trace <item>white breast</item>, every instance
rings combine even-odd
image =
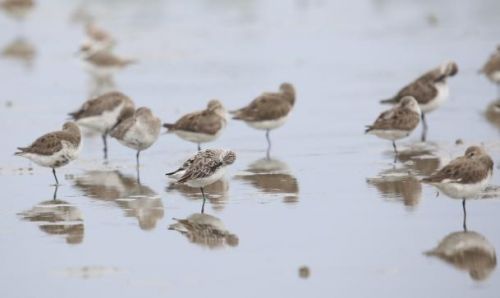
[[[437,88],[437,94],[435,98],[430,101],[426,104],[419,104],[420,107],[423,113],[427,113],[431,112],[439,107],[448,99],[449,95],[449,87],[446,81],[441,82],[435,83],[435,87]]]
[[[77,124],[95,131],[103,134],[109,130],[116,125],[119,116],[125,104],[122,103],[110,111],[105,111],[99,115],[88,117],[82,118],[77,120]]]
[[[245,121],[246,124],[253,128],[261,130],[272,130],[281,127],[286,121],[288,117],[288,115],[274,120],[254,121]]]

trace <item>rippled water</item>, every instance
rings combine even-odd
[[[4,14],[0,15],[0,82],[0,125],[3,137],[0,153],[0,185],[4,193],[0,210],[0,297],[87,297],[91,296],[150,297],[236,296],[341,297],[497,297],[500,288],[495,249],[500,248],[498,221],[500,203],[495,193],[467,203],[467,232],[463,231],[462,202],[450,199],[418,181],[464,151],[468,144],[483,143],[496,161],[500,155],[499,119],[495,109],[485,112],[496,96],[496,88],[476,72],[496,46],[500,35],[500,1],[395,1],[385,0],[338,2],[305,0],[289,1],[150,1],[41,1],[25,22],[19,23]],[[85,138],[81,158],[58,172],[64,184],[55,191],[50,171],[13,156],[16,146],[26,145],[42,133],[60,128],[67,115],[98,89],[81,68],[74,54],[83,37],[80,20],[90,13],[119,40],[118,53],[141,61],[114,77],[114,86],[131,96],[137,104],[150,106],[164,121],[174,120],[184,113],[204,107],[210,98],[220,98],[229,109],[240,107],[264,90],[276,90],[282,81],[294,82],[298,93],[297,105],[285,127],[272,132],[271,160],[265,159],[265,135],[238,122],[231,122],[220,139],[211,146],[233,148],[239,157],[224,179],[207,188],[209,199],[203,216],[199,214],[202,202],[198,190],[171,183],[163,176],[196,150],[196,146],[166,134],[141,156],[140,185],[136,179],[134,152],[111,140],[109,164],[103,165],[100,138]],[[401,142],[402,153],[394,166],[391,143],[363,134],[363,128],[384,108],[378,102],[427,69],[451,59],[459,63],[459,75],[450,79],[451,99],[441,109],[429,115],[429,143],[419,144],[420,127],[409,139]],[[495,174],[492,185],[500,184]]]

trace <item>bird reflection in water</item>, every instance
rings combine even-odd
[[[440,167],[441,163],[441,158],[436,155],[437,148],[431,148],[427,142],[424,147],[415,146],[407,150],[402,151],[398,153],[397,159],[404,164],[404,166],[408,168],[413,171],[417,175],[422,175],[427,176],[432,174]]]
[[[404,205],[410,208],[417,206],[420,200],[422,192],[422,186],[418,178],[408,173],[408,169],[391,169],[380,172],[377,177],[371,178],[367,178],[367,183],[375,187],[384,199],[402,201]]]
[[[19,213],[18,215],[24,220],[38,223],[40,229],[46,233],[52,235],[59,235],[64,236],[67,244],[78,244],[82,243],[84,236],[84,227],[82,214],[77,207],[65,201],[57,199],[57,187],[55,187],[53,199],[41,202],[30,209]]]
[[[86,196],[94,199],[113,202],[125,211],[125,217],[135,217],[138,221],[139,225],[142,230],[151,230],[155,228],[157,221],[164,217],[164,210],[162,202],[160,198],[153,190],[146,186],[139,183],[135,177],[131,176],[126,176],[116,170],[114,171],[89,171],[84,175],[75,179],[75,186],[84,192]]]
[[[287,165],[283,162],[277,159],[269,158],[268,157],[257,160],[249,165],[246,173],[237,175],[235,179],[241,180],[251,185],[265,194],[274,194],[283,195],[284,202],[289,203],[293,203],[298,202],[299,198],[298,194],[299,192],[299,187],[297,179],[291,174]]]
[[[485,117],[487,121],[497,128],[500,129],[500,98],[496,99],[489,103],[484,114]]]
[[[228,231],[220,219],[211,215],[203,213],[195,213],[184,219],[175,219],[177,222],[169,226],[169,230],[175,230],[187,237],[190,242],[213,249],[228,246],[234,247],[239,245],[239,238],[234,234]]]
[[[204,193],[210,204],[214,210],[221,210],[223,209],[228,198],[229,183],[224,177],[214,183],[204,187]],[[178,192],[188,199],[193,200],[202,200],[202,196],[200,188],[193,188],[188,186],[184,184],[178,183],[171,181],[166,188],[167,193],[176,191]]]
[[[468,231],[466,221],[466,210],[465,201],[463,201],[463,231],[452,232],[442,239],[437,246],[429,251],[425,252],[425,255],[436,257],[451,265],[459,270],[468,271],[471,278],[477,281],[484,281],[489,277],[496,267],[497,262],[495,248],[484,236],[477,232],[472,231]]]
[[[14,40],[8,44],[2,49],[1,54],[3,58],[18,61],[24,64],[27,68],[31,68],[34,60],[36,56],[36,49],[34,45],[27,40],[21,37]]]

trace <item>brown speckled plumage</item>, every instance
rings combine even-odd
[[[290,83],[283,83],[280,87],[280,92],[276,93],[264,93],[255,99],[247,106],[231,112],[234,116],[233,119],[246,121],[249,122],[254,122],[270,120],[275,120],[287,116],[294,106],[295,100],[295,89]]]
[[[422,180],[423,182],[432,183],[439,183],[448,180],[456,183],[467,184],[477,183],[483,180],[492,173],[494,163],[490,157],[482,148],[475,146],[471,146],[466,151],[464,155],[453,160],[447,165],[431,176]]]
[[[226,121],[225,117],[223,115],[225,112],[224,108],[221,103],[217,100],[213,100],[208,103],[206,110],[200,111],[187,114],[183,116],[173,124],[169,124],[167,123],[163,125],[170,132],[178,130],[191,132],[198,133],[202,133],[212,135],[216,135],[219,131],[225,127]]]
[[[26,153],[30,153],[49,156],[54,154],[60,151],[63,147],[63,141],[68,143],[75,148],[79,146],[81,140],[81,136],[80,131],[77,125],[73,122],[68,122],[63,125],[63,130],[54,132],[48,133],[40,137],[33,142],[30,146],[17,148],[21,151],[14,153],[17,155],[22,155]]]

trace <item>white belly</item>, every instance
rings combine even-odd
[[[493,82],[497,84],[500,84],[500,71],[495,71],[491,73],[488,76],[489,79]]]
[[[140,123],[136,123],[135,125],[128,130],[125,134],[123,138],[118,140],[120,143],[130,148],[137,150],[144,150],[148,148],[155,143],[158,138],[160,133],[160,129],[152,129],[152,128]]]
[[[392,141],[401,139],[408,136],[411,132],[412,131],[402,130],[372,130],[367,133],[372,134],[373,134],[380,138],[390,140]]]
[[[434,184],[436,187],[448,196],[452,198],[459,199],[468,199],[477,197],[477,195],[485,189],[489,182],[491,175],[488,175],[488,177],[477,183],[469,184],[451,183],[453,182],[445,183],[438,183]]]
[[[82,118],[76,121],[77,124],[87,128],[93,130],[102,134],[108,131],[116,125],[119,116],[123,108],[124,102],[114,109],[109,111],[105,111],[100,115]]]
[[[288,115],[283,117],[275,120],[255,121],[249,122],[251,121],[245,121],[246,124],[253,128],[261,130],[272,130],[281,127],[286,121],[288,117]]]
[[[190,180],[185,183],[186,184],[191,187],[197,188],[204,187],[213,183],[217,181],[223,177],[225,172],[225,168],[221,166],[221,168],[217,170],[214,174],[208,177]]]
[[[420,107],[422,112],[425,113],[431,112],[441,106],[448,99],[449,95],[449,87],[446,81],[444,82],[440,82],[435,84],[436,87],[438,91],[436,97],[430,101],[426,104],[419,104]]]
[[[214,135],[192,132],[180,130],[175,130],[174,133],[181,138],[187,141],[188,141],[196,143],[205,143],[213,141],[218,138],[222,129]]]
[[[78,158],[80,150],[80,146],[76,148],[72,146],[67,142],[63,142],[63,146],[61,150],[51,155],[41,155],[32,153],[28,153],[21,155],[31,160],[35,163],[41,166],[45,167],[56,168],[61,167],[69,163],[69,162]]]

